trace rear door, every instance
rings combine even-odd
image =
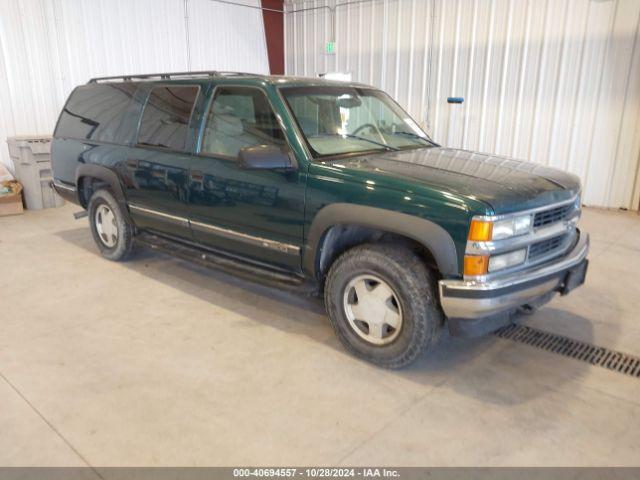
[[[279,103],[271,100],[262,88],[243,86],[220,85],[214,91],[205,118],[199,149],[193,158],[190,183],[191,225],[195,239],[205,244],[247,257],[294,270],[300,270],[300,252],[303,235],[305,173],[300,169],[295,171],[271,170],[246,170],[238,167],[237,159],[240,148],[271,144],[285,150],[289,149],[280,119],[286,112],[275,111],[274,105]]]
[[[189,165],[194,136],[191,121],[200,90],[198,85],[181,84],[161,85],[156,84],[151,88],[141,116],[136,144],[130,150],[126,163],[130,179],[135,184],[128,189],[130,211],[135,222],[139,227],[190,239],[188,196]]]

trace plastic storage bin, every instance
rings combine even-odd
[[[51,185],[52,177],[51,159],[50,157],[51,137],[43,136],[21,136],[7,138],[10,156],[14,166],[16,178],[20,181],[23,187],[23,192],[26,208],[34,210],[46,208],[58,207],[64,205],[64,200],[56,194]]]

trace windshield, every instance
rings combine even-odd
[[[324,86],[320,87],[303,87],[283,88],[282,92],[315,157],[331,156],[369,151],[390,151],[430,147],[435,145],[413,119],[405,112],[386,94],[378,90],[337,86]]]

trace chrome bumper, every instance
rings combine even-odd
[[[517,272],[505,277],[481,283],[472,281],[456,280],[440,280],[439,285],[440,301],[445,314],[448,318],[467,319],[475,319],[487,317],[514,309],[550,292],[560,290],[568,271],[586,260],[589,248],[589,235],[581,232],[577,243],[568,254],[547,264],[528,270]]]

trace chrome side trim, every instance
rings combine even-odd
[[[222,237],[243,242],[249,244],[266,248],[288,254],[300,254],[300,247],[260,237],[254,236],[206,223],[195,221],[190,221],[191,226],[196,229],[208,233],[213,233]]]
[[[77,190],[75,186],[71,186],[67,185],[55,180],[53,180],[53,184],[55,188],[59,188],[73,193],[75,194]]]
[[[562,280],[559,275],[582,262],[587,256],[589,249],[589,235],[582,233],[572,250],[559,260],[528,270],[518,271],[503,278],[481,282],[473,280],[439,280],[439,291],[441,304],[446,316],[452,318],[480,318],[512,309],[527,303],[528,300],[556,289]],[[509,293],[491,293],[502,289],[510,289]],[[542,284],[536,284],[535,280],[540,280]],[[477,294],[482,291],[482,295]]]
[[[216,226],[211,224],[190,220],[185,217],[177,216],[133,204],[129,204],[130,209],[144,215],[160,218],[194,228],[202,232],[214,234],[226,238],[269,249],[287,254],[295,255],[300,253],[300,247],[285,243],[250,235],[233,230]]]
[[[188,227],[189,223],[189,219],[185,217],[176,216],[159,211],[143,207],[133,204],[129,204],[130,209],[143,215],[159,218],[171,221],[174,223],[182,224]]]

